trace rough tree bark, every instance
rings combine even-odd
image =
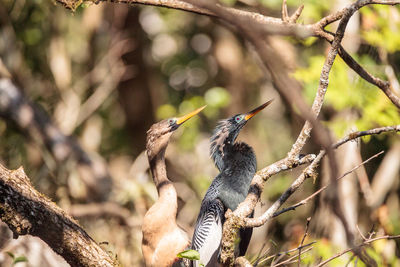
[[[33,188],[22,167],[16,170],[8,170],[0,164],[0,219],[7,224],[12,231],[15,239],[20,235],[30,235],[39,237],[51,247],[55,252],[59,254],[72,266],[117,266],[117,262],[105,251],[80,227],[76,221],[69,216],[53,202]]]

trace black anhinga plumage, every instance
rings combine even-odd
[[[220,121],[215,130],[211,139],[210,153],[213,160],[220,173],[215,178],[206,193],[202,202],[200,212],[198,216],[192,241],[192,249],[199,251],[200,255],[200,262],[207,266],[217,266],[218,257],[220,249],[220,244],[222,236],[222,226],[225,218],[224,215],[227,209],[235,210],[237,207],[247,196],[251,181],[256,171],[256,157],[252,148],[244,142],[235,142],[240,131],[250,118],[270,104],[271,100],[245,114],[239,114],[225,120]],[[241,230],[241,239],[238,254],[240,256],[245,254],[252,234],[252,228]],[[198,265],[198,261],[193,264]]]

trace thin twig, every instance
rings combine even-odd
[[[283,252],[279,252],[275,254],[264,258],[264,259],[255,262],[257,263],[253,264],[256,265],[259,263],[262,263],[268,260],[276,257],[279,256],[279,257],[287,255],[300,249],[306,248],[316,243],[316,241],[312,241],[312,242],[306,244]]]
[[[282,3],[282,20],[285,22],[289,22],[289,18],[287,4],[287,0],[283,0]]]
[[[364,241],[368,239],[364,236],[359,228],[358,224],[356,224],[356,228],[358,231],[361,237],[362,237]]]
[[[275,265],[270,265],[276,267],[286,264],[289,264],[294,263],[299,261],[297,260],[293,260],[298,257],[296,256],[298,255],[294,255],[284,261],[280,262],[279,263]],[[314,247],[310,247],[302,251],[301,255],[304,254],[312,249]]]
[[[308,234],[308,230],[311,219],[311,217],[308,217],[307,220],[305,231],[304,235],[303,236],[302,240],[299,247],[298,260],[298,266],[300,267],[301,259],[301,249],[303,245],[304,241]]]
[[[296,23],[302,12],[304,8],[304,5],[303,4],[299,6],[293,15],[289,18],[289,22],[292,23]]]

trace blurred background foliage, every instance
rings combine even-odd
[[[139,266],[143,264],[140,246],[142,217],[157,197],[148,168],[144,152],[146,131],[155,121],[184,114],[206,104],[207,108],[175,133],[167,151],[167,168],[169,177],[176,183],[180,201],[179,224],[191,235],[201,200],[217,171],[208,156],[210,135],[218,120],[247,111],[271,98],[275,99],[272,105],[249,123],[238,137],[255,148],[259,169],[284,157],[291,147],[303,124],[299,116],[288,109],[275,90],[269,75],[261,65],[253,49],[233,30],[215,19],[176,10],[155,7],[104,3],[97,5],[83,2],[73,13],[50,1],[0,0],[0,76],[10,77],[22,90],[24,97],[39,107],[64,134],[73,137],[88,154],[105,162],[112,180],[111,193],[100,203],[92,203],[73,158],[59,162],[38,137],[24,132],[16,122],[4,115],[0,120],[0,162],[9,168],[24,167],[35,187],[73,215],[97,242],[105,241],[104,247],[117,257],[123,266]],[[344,179],[339,188],[346,215],[366,236],[371,229],[379,234],[400,235],[399,179],[400,159],[399,135],[389,134],[361,140],[338,150],[340,172],[345,172],[375,153],[385,149],[385,154]],[[303,255],[302,265],[313,265],[345,248],[345,234],[339,220],[327,210],[323,195],[303,207],[282,215],[255,231],[248,254],[251,258],[260,255],[265,258],[262,263],[268,265],[276,258],[271,255],[298,247],[303,236],[307,217],[312,217],[307,242],[316,241],[313,249]],[[400,113],[381,91],[362,80],[339,57],[334,64],[321,118],[337,139],[352,131],[400,123]],[[400,94],[399,76],[400,8],[388,6],[365,7],[351,19],[343,45],[368,71],[391,82],[395,93]],[[271,43],[295,77],[304,85],[304,97],[311,103],[315,95],[328,44],[314,38],[303,40],[274,36]],[[64,266],[64,262],[35,238],[21,237],[17,240],[9,240],[10,234],[3,224],[0,233],[0,266],[8,266],[12,260],[6,252],[26,256],[29,262],[18,266]],[[300,1],[288,0],[291,13],[302,3],[306,6],[298,23],[312,23],[350,3],[346,0],[323,1],[309,0]],[[373,244],[368,250],[381,266],[400,266],[399,241],[382,240]],[[275,176],[267,182],[261,206],[257,208],[256,214],[260,213],[286,189],[300,171],[295,170]],[[281,1],[249,0],[244,1],[226,0],[225,4],[257,11],[270,16],[280,17]],[[310,179],[289,201],[288,206],[305,198],[329,180],[329,174],[322,165],[321,174],[314,184]],[[354,265],[363,266],[357,259],[347,254],[332,262],[329,266],[343,266],[348,262]],[[304,153],[317,153],[319,148],[311,142]]]

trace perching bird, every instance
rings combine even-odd
[[[173,132],[183,123],[198,113],[206,107],[204,106],[182,117],[163,120],[151,126],[147,133],[146,150],[151,171],[158,193],[159,198],[155,203],[147,212],[143,220],[142,229],[143,236],[142,243],[142,250],[146,266],[170,266],[177,260],[176,255],[187,248],[191,244],[187,235],[176,223],[177,207],[177,194],[175,188],[172,183],[168,178],[166,173],[165,156],[165,152],[170,138]]]
[[[235,142],[240,131],[247,122],[252,117],[270,104],[271,100],[245,114],[239,114],[225,120],[220,121],[215,130],[211,139],[210,153],[213,160],[220,173],[213,181],[208,189],[202,202],[200,212],[198,216],[192,241],[192,249],[197,250],[200,255],[200,262],[195,260],[194,265],[197,266],[201,263],[205,266],[217,266],[219,255],[222,236],[222,229],[227,209],[234,211],[237,207],[247,196],[251,181],[256,171],[256,157],[251,147],[243,142]],[[252,228],[240,230],[240,238],[241,238],[237,252],[238,256],[243,256],[247,249],[252,233]]]

